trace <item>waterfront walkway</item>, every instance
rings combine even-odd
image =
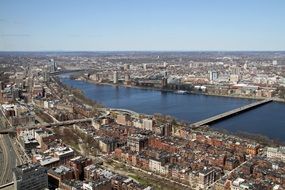
[[[191,124],[191,127],[195,128],[215,122],[232,116],[249,110],[265,104],[273,101],[273,99],[269,98],[271,99],[267,99],[260,101],[259,101],[243,106],[239,108],[234,109],[224,113],[211,117],[195,123]]]

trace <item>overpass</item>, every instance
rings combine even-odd
[[[81,123],[88,122],[92,122],[93,118],[86,118],[82,119],[77,119],[64,121],[60,121],[53,123],[49,123],[41,124],[34,126],[31,127],[39,128],[43,127],[43,128],[58,127],[56,126],[71,125]]]
[[[211,123],[218,122],[216,121],[222,120],[226,118],[231,117],[238,114],[255,108],[273,101],[273,99],[269,98],[271,99],[267,99],[260,101],[259,101],[243,106],[239,108],[234,109],[224,113],[208,118],[191,124],[190,126],[194,128],[201,127],[199,126],[207,125]]]
[[[15,189],[14,184],[14,182],[10,182],[6,184],[0,186],[0,189],[6,190],[5,189],[7,190],[10,189]]]
[[[93,118],[85,118],[83,119],[77,119],[64,121],[60,121],[53,123],[48,123],[40,124],[32,126],[24,127],[21,129],[29,129],[46,128],[55,127],[67,125],[71,125],[80,123],[91,122],[92,124]],[[0,130],[0,134],[16,133],[16,127],[10,127],[12,128],[8,128]]]
[[[85,118],[81,119],[77,119],[64,121],[59,121],[55,119],[53,120],[56,122],[52,123],[43,123],[35,125],[24,127],[18,127],[21,129],[25,129],[30,130],[28,129],[46,128],[57,127],[61,126],[70,125],[81,123],[85,123],[88,122],[92,124],[93,126],[93,122],[97,119],[95,118]],[[9,134],[16,133],[16,131],[17,127],[12,127],[8,128],[3,128],[0,130],[0,134]],[[99,108],[102,110],[107,112],[105,114],[100,116],[99,118],[105,117],[109,115],[111,113],[105,108]],[[131,111],[129,110],[123,110],[126,111]]]
[[[136,112],[131,110],[126,109],[114,108],[109,108],[110,111],[121,112],[126,113],[132,115],[140,115]]]
[[[85,118],[81,119],[77,119],[64,121],[57,121],[56,119],[54,123],[44,123],[36,125],[19,128],[23,129],[27,129],[27,130],[31,129],[44,128],[48,128],[61,126],[70,125],[81,123],[87,123],[85,122],[94,123],[92,122],[96,119],[94,118]],[[114,111],[126,113],[133,115],[139,115],[139,114],[133,111],[125,109],[121,109],[113,108],[108,109],[104,108],[100,108],[102,111],[106,111],[106,114],[105,114],[100,117],[107,117],[105,116],[109,115],[109,111]],[[11,127],[9,128],[5,128],[0,130],[0,134],[3,134],[16,133],[16,131],[17,127]]]

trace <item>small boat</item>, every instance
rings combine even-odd
[[[180,94],[187,94],[189,92],[182,90],[178,90],[173,93]]]

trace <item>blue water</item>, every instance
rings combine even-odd
[[[129,109],[141,113],[149,114],[160,113],[166,115],[170,115],[182,120],[192,123],[242,106],[251,103],[256,100],[221,97],[198,95],[181,95],[170,92],[163,92],[155,90],[121,87],[117,87],[108,85],[102,85],[94,84],[83,81],[77,81],[66,78],[61,78],[61,81],[65,84],[82,90],[88,98],[92,99],[108,107]],[[285,104],[274,102],[230,118],[212,125],[217,128],[223,128],[233,132],[242,131],[261,134],[269,137],[285,141]]]
[[[235,116],[225,120],[219,122],[211,126],[218,128],[223,128],[233,132],[244,131],[250,133],[259,134],[283,141],[285,142],[285,104],[283,103],[274,102],[272,103],[266,104],[262,106],[247,112]]]

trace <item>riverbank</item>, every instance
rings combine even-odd
[[[130,88],[139,89],[152,90],[164,92],[170,92],[174,93],[178,90],[166,89],[165,89],[153,87],[135,86],[131,85],[118,84],[103,82],[98,82],[91,80],[85,79],[87,80],[80,80],[90,83],[100,85],[107,85],[115,87],[119,87]],[[213,94],[197,92],[191,91],[192,92],[187,91],[186,95],[188,94],[197,95],[201,95],[218,97],[233,98],[240,99],[257,100],[263,100],[268,98],[262,97],[252,97],[233,95],[227,95]],[[273,100],[278,102],[285,103],[285,100],[278,98],[274,98]]]
[[[152,87],[135,86],[131,85],[118,84],[110,83],[102,82],[98,82],[91,80],[83,80],[85,81],[93,84],[102,85],[107,85],[115,87],[119,87],[132,88],[139,89],[152,90],[166,92],[175,92],[175,90],[168,89],[164,89]]]
[[[79,88],[84,93],[87,98],[101,102],[105,107],[116,108],[121,108],[129,110],[133,110],[138,113],[152,115],[156,113],[160,113],[163,115],[169,115],[173,117],[178,121],[186,121],[188,124],[199,121],[204,119],[251,103],[250,98],[232,97],[210,98],[215,95],[209,95],[197,93],[197,96],[185,96],[169,93],[162,94],[158,92],[162,89],[137,87],[105,83],[98,83],[94,81],[78,80],[72,80],[68,78],[62,78],[63,84],[72,86],[74,88]],[[262,107],[246,114],[241,114],[228,120],[222,121],[213,126],[213,130],[223,128],[233,132],[242,131],[254,134],[261,134],[269,137],[272,139],[279,139],[285,142],[283,129],[284,123],[283,114],[285,110],[284,104],[271,103],[271,104]],[[148,89],[145,91],[135,90],[137,89]],[[115,87],[123,87],[119,90]]]

